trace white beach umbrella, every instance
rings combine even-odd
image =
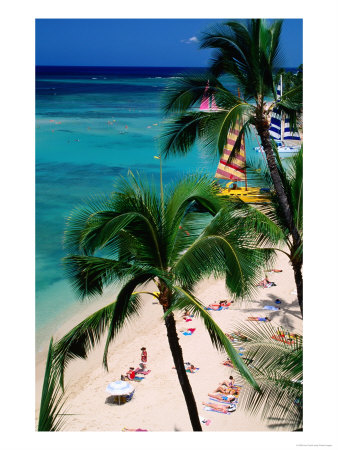
[[[121,380],[117,380],[117,381],[109,383],[109,384],[106,389],[107,392],[114,396],[118,396],[127,395],[131,394],[134,390],[134,388],[130,384],[126,382]]]

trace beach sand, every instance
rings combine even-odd
[[[66,371],[67,412],[74,415],[67,417],[64,431],[120,431],[124,428],[140,428],[152,431],[192,431],[187,409],[170,352],[164,323],[162,319],[163,311],[161,306],[153,303],[155,299],[148,295],[143,295],[143,307],[139,317],[125,327],[115,341],[111,344],[108,357],[109,371],[105,371],[102,365],[104,339],[89,356],[87,360],[76,360],[70,363]],[[177,330],[184,328],[197,328],[190,337],[178,332],[180,343],[183,350],[184,360],[192,363],[200,369],[194,374],[188,374],[195,397],[200,416],[211,420],[210,426],[202,425],[203,431],[274,431],[275,429],[257,415],[253,416],[241,408],[239,396],[239,407],[236,412],[226,415],[204,410],[201,402],[209,402],[208,393],[213,392],[220,382],[235,372],[221,364],[227,355],[219,352],[213,347],[210,339],[200,319],[193,318],[192,322],[185,323],[176,313]],[[236,330],[237,323],[242,322],[249,316],[268,316],[274,325],[280,325],[291,331],[302,333],[302,322],[295,290],[293,271],[285,254],[280,254],[273,268],[282,269],[282,273],[269,273],[267,277],[278,285],[269,289],[257,288],[257,295],[249,302],[236,302],[227,310],[209,312],[225,332]],[[152,371],[140,382],[132,382],[135,388],[134,398],[128,403],[120,406],[105,403],[109,395],[105,389],[110,382],[115,381],[132,366],[137,367],[140,361],[141,346],[147,347],[148,357],[147,367]],[[195,294],[206,304],[223,299],[229,298],[225,289],[223,280],[208,279],[199,284]],[[45,361],[45,352],[40,352],[37,358],[36,381],[36,416],[37,418]],[[83,313],[65,324],[54,337],[55,340],[97,308],[97,304],[85,307]],[[272,305],[277,297],[282,300],[280,311],[263,310],[263,306],[268,304]],[[156,290],[154,286],[147,286],[150,291]],[[110,298],[104,298],[102,305],[108,302]]]

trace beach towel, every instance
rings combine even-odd
[[[289,345],[293,344],[296,342],[293,339],[286,337],[275,335],[271,336],[272,339],[282,342]]]
[[[184,335],[192,335],[196,329],[195,328],[191,328],[186,331],[182,331],[180,332]]]
[[[222,363],[222,364],[231,368],[233,368],[234,367],[231,361],[226,361]]]
[[[232,401],[228,400],[225,400],[229,397],[225,396],[221,396],[225,398],[223,400],[221,399],[217,399],[213,397],[209,396],[209,399],[213,401],[220,402],[218,403],[231,404],[237,404],[238,402],[238,398],[236,398],[236,399]]]
[[[145,377],[139,377],[135,376],[133,380],[130,381],[135,381],[139,382],[143,380]]]
[[[271,305],[267,305],[262,309],[265,309],[275,311],[279,311],[279,308]]]
[[[212,409],[214,408],[208,406],[204,406],[204,410],[209,411],[225,414],[227,415],[236,410],[236,405],[232,405],[234,406],[232,408],[228,408],[228,410],[226,411],[220,411],[216,409]]]
[[[135,370],[135,373],[142,374],[142,375],[146,375],[150,373],[151,371],[152,370],[143,371],[142,369],[138,368]]]
[[[253,320],[249,318],[245,319],[248,321],[263,322],[271,321],[269,319],[260,317],[256,317],[253,319],[259,319],[257,320]]]

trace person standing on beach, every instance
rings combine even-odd
[[[145,369],[146,368],[147,358],[147,352],[145,347],[142,347],[141,350],[141,357],[142,369]]]

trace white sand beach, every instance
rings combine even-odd
[[[162,308],[148,295],[143,295],[144,304],[139,318],[126,326],[116,340],[111,345],[109,352],[109,372],[105,371],[102,365],[104,339],[90,355],[88,359],[71,362],[66,371],[67,401],[67,410],[70,415],[67,419],[64,431],[121,431],[124,427],[133,429],[140,428],[152,431],[191,431],[191,426],[185,402],[173,363],[162,318]],[[203,431],[275,431],[258,416],[252,416],[240,408],[240,397],[237,411],[228,415],[203,410],[202,402],[209,402],[208,393],[213,392],[220,382],[234,374],[233,370],[221,364],[226,355],[219,352],[213,347],[210,339],[200,319],[195,318],[187,324],[176,314],[177,330],[184,328],[196,328],[195,332],[189,336],[178,333],[185,361],[193,363],[199,370],[193,374],[188,374],[196,400],[200,416],[212,420],[208,426],[203,424]],[[249,316],[268,316],[274,325],[280,325],[291,331],[302,333],[302,323],[296,296],[292,293],[295,289],[293,273],[286,256],[281,254],[273,267],[284,270],[280,273],[269,273],[267,277],[278,285],[268,289],[257,288],[257,295],[252,302],[235,302],[228,310],[210,311],[213,317],[225,332],[236,330],[236,324],[243,321]],[[132,382],[135,388],[134,398],[125,405],[115,405],[104,403],[109,396],[105,389],[110,382],[115,381],[132,366],[137,367],[140,361],[141,346],[147,347],[148,357],[147,367],[152,371],[140,382]],[[206,305],[211,302],[227,298],[223,280],[213,280],[209,279],[202,282],[196,291],[199,297]],[[44,353],[40,353],[37,363],[36,416],[38,412],[44,367]],[[54,339],[61,337],[65,331],[76,324],[98,306],[84,307],[83,315],[75,317],[58,332]],[[267,304],[273,304],[276,298],[282,299],[281,310],[271,311],[262,308]]]

